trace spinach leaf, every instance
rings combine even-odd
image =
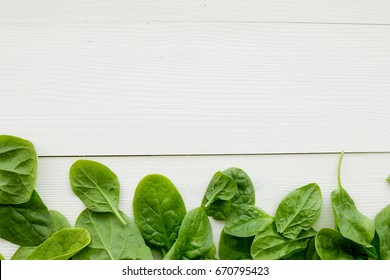
[[[31,253],[37,246],[20,246],[15,252],[11,258],[11,260],[26,260],[27,258]]]
[[[157,174],[152,174],[144,177],[139,183],[135,191],[133,202],[134,219],[140,230],[145,240],[149,243],[162,249],[164,256],[173,245],[178,235],[179,229],[186,213],[184,202],[180,194],[172,182],[165,176]]]
[[[243,204],[255,205],[255,192],[253,184],[249,176],[241,168],[232,167],[222,171],[222,173],[232,178],[236,181],[237,185],[237,191],[234,197],[229,200],[217,200],[209,205],[206,209],[206,213],[214,218],[218,220],[227,220],[230,215],[235,208]],[[208,198],[204,197],[202,204],[205,204],[207,199]]]
[[[89,210],[96,212],[113,212],[119,220],[124,224],[126,223],[119,213],[118,206],[119,201],[120,185],[118,178],[110,169],[101,163],[89,160],[78,160],[71,166],[69,175],[71,186],[73,191],[84,203]]]
[[[267,230],[259,234],[254,238],[251,248],[251,255],[253,259],[258,260],[275,260],[283,258],[287,258],[293,254],[306,249],[309,242],[311,238],[315,236],[316,232],[312,229],[307,230],[303,230],[295,239],[289,239],[283,236],[277,232],[275,224],[273,222]]]
[[[347,192],[341,185],[340,172],[341,164],[344,153],[341,153],[338,166],[338,189],[332,192],[331,197],[332,206],[335,218],[336,225],[340,232],[344,237],[362,245],[370,245],[370,244],[374,237],[375,231],[375,226],[373,221],[358,211],[354,202]]]
[[[320,258],[324,260],[337,260],[370,259],[377,259],[376,253],[374,247],[370,245],[364,246],[346,238],[338,231],[333,229],[327,228],[322,228],[317,234],[315,238],[315,244],[316,250]]]
[[[52,231],[52,225],[50,215],[48,210],[36,191],[33,192],[29,201],[21,204],[16,204],[0,205],[0,237],[15,244],[29,246],[39,245],[49,237]]]
[[[61,230],[61,229],[70,228],[72,228],[71,227],[68,221],[64,215],[57,211],[53,210],[49,210],[49,212],[52,224],[52,234],[53,234]]]
[[[316,250],[315,243],[315,238],[312,238],[308,245],[306,252],[306,260],[320,260],[320,258]]]
[[[19,204],[28,202],[36,185],[38,165],[38,158],[34,147],[32,143],[26,140],[14,136],[4,135],[0,135],[0,204]]]
[[[208,252],[212,249],[213,243],[213,237],[211,225],[209,221],[208,217],[203,207],[198,207],[188,212],[185,217],[180,228],[177,240],[169,251],[163,259],[168,260],[198,259],[208,254]]]
[[[5,260],[4,256],[1,254],[0,255],[0,260]]]
[[[210,204],[217,200],[221,200],[226,201],[232,199],[236,195],[237,191],[237,182],[231,177],[227,175],[222,172],[218,171],[214,175],[211,180],[206,191],[204,198],[202,203],[206,209]]]
[[[141,234],[136,224],[132,221],[123,213],[119,212],[127,223],[124,225],[118,220],[114,214],[107,212],[98,213],[85,209],[79,216],[76,222],[76,228],[86,228],[91,233],[91,243],[85,248],[73,257],[73,259],[86,260],[108,260],[153,259],[150,249],[146,246]]]
[[[224,227],[224,232],[232,236],[241,237],[247,237],[254,236],[259,233],[269,228],[270,224],[274,221],[272,217],[260,209],[252,205],[244,204],[235,209],[231,214],[228,219]]]
[[[389,260],[390,258],[390,205],[386,207],[377,214],[374,221],[377,234],[379,238],[379,250],[381,258],[385,260]]]
[[[322,197],[320,189],[318,185],[314,183],[312,183],[295,190],[290,193],[280,202],[275,215],[275,222],[277,231],[287,238],[294,239],[298,236],[301,231],[310,229],[318,218],[319,217],[322,205]]]
[[[251,260],[252,258],[250,252],[251,245],[253,241],[254,237],[249,237],[243,238],[239,237],[231,236],[227,234],[222,229],[219,242],[219,258],[222,260]]]
[[[26,260],[66,260],[70,258],[89,244],[91,240],[91,237],[89,233],[86,229],[78,228],[67,228],[59,231],[54,234],[44,242],[33,250],[28,256]]]

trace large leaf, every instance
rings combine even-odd
[[[0,135],[0,204],[20,204],[29,201],[36,184],[38,165],[38,158],[34,147],[32,143],[26,140],[17,137],[6,135]]]
[[[146,246],[141,234],[141,233],[135,223],[128,218],[124,213],[120,212],[123,218],[126,222],[125,226],[111,213],[98,213],[85,209],[79,216],[76,222],[76,227],[87,229],[91,235],[91,243],[85,248],[73,257],[73,259],[90,260],[112,260],[149,259],[153,259],[150,249]]]
[[[307,230],[311,228],[320,215],[322,204],[322,197],[320,189],[318,185],[314,183],[312,183],[290,192],[280,203],[275,214],[275,222],[277,231],[285,237],[292,239],[296,238],[302,230]]]
[[[385,260],[389,260],[390,258],[390,205],[386,207],[377,214],[375,218],[375,228],[379,238],[379,249],[381,258]]]
[[[153,245],[161,248],[164,254],[172,247],[178,235],[179,229],[186,212],[184,202],[180,194],[174,185],[169,179],[162,175],[156,174],[152,174],[144,177],[139,183],[135,191],[133,200],[134,220],[139,227],[145,240],[149,243]]]
[[[250,237],[243,238],[239,237],[231,236],[227,234],[222,229],[219,242],[219,258],[222,260],[251,260],[252,258],[250,252],[251,245],[254,238]]]
[[[306,249],[309,242],[311,238],[315,236],[316,232],[311,229],[302,231],[297,238],[293,239],[289,239],[283,236],[277,232],[274,222],[267,230],[257,235],[253,241],[251,248],[251,255],[253,259],[258,260],[275,260],[288,257],[293,254]]]
[[[4,205],[0,205],[0,237],[15,244],[27,246],[32,246],[39,245],[49,237],[52,231],[52,224],[50,214],[47,208],[36,191],[33,192],[30,199],[28,202],[22,204]]]
[[[36,248],[28,255],[27,260],[66,260],[70,258],[81,250],[89,244],[91,240],[91,237],[89,233],[86,229],[78,228],[66,228],[62,229],[54,234],[48,239]]]
[[[369,245],[373,239],[375,234],[375,226],[373,221],[358,211],[356,206],[354,202],[345,189],[341,186],[340,172],[342,159],[344,154],[342,153],[340,157],[338,168],[338,189],[332,192],[331,197],[332,206],[335,218],[336,225],[342,235],[346,238],[363,245]]]
[[[84,203],[89,210],[96,212],[111,212],[115,214],[120,221],[124,224],[126,223],[119,213],[118,207],[120,190],[120,184],[117,176],[107,167],[99,162],[88,160],[78,160],[71,166],[69,175],[71,187],[73,191]]]
[[[224,232],[232,236],[241,237],[247,237],[254,236],[263,231],[267,229],[274,220],[270,215],[258,208],[252,205],[244,204],[235,209],[231,214],[228,219],[224,227]]]
[[[197,259],[202,257],[208,254],[213,246],[213,237],[211,225],[209,221],[208,217],[203,207],[198,207],[188,212],[184,219],[182,224],[180,228],[178,237],[176,241],[170,250],[165,256],[164,259],[170,260],[193,259]]]
[[[370,245],[364,246],[346,238],[342,234],[336,230],[328,228],[322,228],[317,234],[315,238],[315,246],[319,257],[323,260],[346,260],[361,259],[377,259],[376,253],[374,247]]]

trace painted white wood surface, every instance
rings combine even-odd
[[[389,16],[390,4],[388,0],[296,0],[292,1],[286,0],[68,0],[64,1],[58,0],[0,0],[0,22],[48,22],[103,21],[107,22],[126,21],[243,21],[270,22],[307,22],[330,23],[354,23],[377,24],[390,24]]]
[[[256,190],[256,205],[274,216],[278,204],[285,195],[296,188],[315,181],[321,187],[323,198],[323,208],[322,213],[315,227],[318,229],[324,227],[334,227],[334,221],[330,201],[330,194],[337,186],[337,168],[338,154],[333,155],[276,155],[254,156],[174,156],[146,157],[118,157],[90,158],[106,165],[116,173],[121,183],[120,209],[132,218],[132,200],[135,188],[139,182],[145,175],[155,173],[163,174],[170,178],[181,193],[188,210],[200,205],[203,195],[214,172],[233,166],[242,168],[250,175]],[[390,203],[390,184],[385,180],[390,172],[390,154],[345,154],[342,169],[342,184],[354,200],[359,210],[370,218],[374,218],[377,213]],[[83,205],[72,191],[69,184],[68,177],[69,168],[78,158],[69,157],[67,158],[41,158],[39,162],[40,166],[37,189],[49,209],[53,209],[61,212],[74,224],[79,213],[84,209]],[[0,239],[0,251],[9,259],[17,247]],[[214,241],[218,244],[220,232],[224,224],[211,219],[214,237]]]
[[[18,135],[36,143],[39,155],[143,155],[166,154],[224,154],[338,152],[342,149],[359,152],[390,151],[390,47],[390,26],[231,23],[75,23],[9,23],[0,25],[0,122],[2,133]]]

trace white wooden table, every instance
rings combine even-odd
[[[49,208],[62,211],[73,224],[84,207],[70,189],[68,175],[70,165],[80,157],[88,157],[106,164],[118,175],[122,185],[120,208],[132,218],[132,199],[135,187],[142,177],[151,173],[160,173],[169,177],[179,189],[188,209],[198,206],[213,172],[233,166],[241,167],[251,176],[256,188],[257,206],[274,215],[279,200],[290,191],[311,182],[317,182],[322,189],[324,201],[322,214],[315,227],[334,226],[329,194],[335,189],[338,152],[346,150],[342,171],[343,184],[363,213],[372,218],[390,202],[390,186],[385,180],[390,172],[390,2],[385,0],[298,0],[294,1],[282,0],[127,0],[0,0],[0,134],[10,134],[28,139],[34,143],[39,155],[39,180],[36,188]],[[9,259],[17,247],[0,239],[0,252]],[[216,243],[224,223],[212,222]]]

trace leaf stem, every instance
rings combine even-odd
[[[339,161],[338,164],[338,170],[337,174],[338,178],[338,186],[341,190],[342,189],[341,180],[341,166],[344,155],[344,151],[342,151],[340,155]]]
[[[114,211],[114,213],[123,225],[126,225],[127,223],[123,218],[117,209],[113,209]]]

